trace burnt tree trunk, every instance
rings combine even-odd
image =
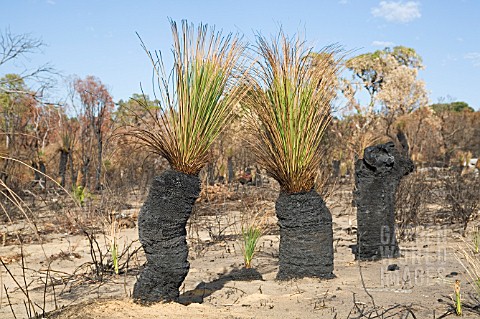
[[[231,156],[227,158],[227,162],[228,176],[228,183],[231,185],[235,177],[233,165],[233,159]]]
[[[332,171],[333,177],[337,178],[341,177],[340,174],[340,167],[341,163],[340,160],[333,160],[332,163],[332,167],[333,173]]]
[[[60,153],[59,170],[59,174],[61,178],[60,186],[65,187],[66,177],[67,166],[69,154],[68,150],[62,149],[61,148]]]
[[[45,190],[47,186],[46,167],[45,162],[42,160],[40,160],[39,163],[39,170],[41,174],[40,175],[40,179],[42,185]]]
[[[82,167],[82,184],[83,188],[87,188],[87,184],[89,188],[90,186],[90,182],[89,184],[90,179],[89,174],[90,162],[90,158],[88,157],[84,157]]]
[[[32,161],[31,167],[34,169],[34,182],[40,184],[41,182],[41,175],[39,171],[39,166],[37,162],[33,160]]]
[[[98,132],[97,135],[97,162],[95,181],[95,189],[98,191],[102,189],[101,178],[101,173],[103,162],[103,141],[101,133],[102,132]]]
[[[207,165],[207,184],[211,186],[213,186],[215,183],[216,178],[215,173],[215,167],[213,163],[209,162]]]
[[[78,169],[75,168],[73,158],[72,152],[71,151],[68,155],[69,160],[70,164],[70,170],[71,178],[72,188],[76,188],[77,186],[78,173]]]
[[[279,267],[279,271],[276,279],[283,280],[294,278],[310,277],[329,278],[334,278],[333,269],[333,242],[332,219],[331,214],[320,195],[314,190],[309,192],[295,193],[287,193],[281,192],[275,206],[280,228]]]
[[[355,184],[354,199],[357,209],[357,244],[355,252],[356,259],[363,260],[372,260],[384,258],[399,257],[399,248],[396,240],[395,225],[395,196],[398,185],[402,177],[413,171],[414,167],[412,160],[408,158],[408,144],[401,142],[403,150],[399,151],[393,142],[367,147],[364,151],[364,158],[356,161],[355,168]]]
[[[143,303],[151,303],[161,301],[173,301],[178,299],[180,287],[189,270],[188,253],[188,248],[186,240],[186,224],[191,213],[195,202],[200,192],[200,181],[198,177],[181,173],[176,171],[169,170],[154,179],[147,198],[140,212],[138,220],[139,234],[139,239],[144,249],[147,261],[143,270],[134,286],[133,297],[136,302]]]

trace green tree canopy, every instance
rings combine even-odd
[[[119,100],[117,104],[117,109],[114,113],[114,117],[115,121],[121,125],[138,125],[142,119],[146,117],[149,110],[153,111],[159,109],[159,102],[156,100],[150,100],[149,96],[142,94],[134,93],[127,101]]]
[[[444,111],[457,112],[474,112],[474,109],[468,105],[468,103],[461,101],[455,101],[457,102],[445,103],[436,103],[429,106],[437,113],[446,112]]]

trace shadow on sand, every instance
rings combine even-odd
[[[217,291],[221,290],[228,282],[235,281],[244,281],[263,280],[262,276],[257,270],[252,268],[248,269],[244,268],[239,269],[235,268],[228,273],[222,275],[218,278],[212,281],[207,283],[203,282],[199,283],[194,289],[187,291],[180,295],[178,302],[182,304],[187,305],[193,303],[203,303],[204,299],[208,297]]]

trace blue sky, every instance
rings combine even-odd
[[[458,101],[465,101],[476,109],[480,109],[480,1],[472,0],[430,1],[399,1],[347,0],[317,1],[293,0],[289,1],[245,0],[241,1],[185,0],[144,1],[82,0],[18,0],[14,1],[3,1],[0,16],[0,29],[10,28],[11,32],[17,34],[28,33],[43,40],[47,45],[40,53],[33,55],[27,60],[17,61],[17,66],[24,64],[33,67],[49,62],[65,76],[74,75],[80,76],[95,75],[109,88],[115,100],[124,99],[140,91],[140,81],[148,90],[151,79],[151,67],[135,33],[139,33],[149,49],[161,49],[164,55],[169,54],[171,39],[168,17],[176,20],[187,19],[193,23],[205,22],[227,32],[241,32],[250,43],[254,42],[254,32],[258,31],[265,35],[275,34],[281,24],[287,34],[301,33],[318,49],[332,43],[339,43],[346,50],[354,50],[356,54],[382,49],[387,45],[402,45],[414,48],[423,58],[426,69],[420,73],[430,94],[430,102],[437,102],[439,98],[449,96]],[[15,65],[0,66],[0,76],[16,70]],[[65,91],[60,87],[56,93],[60,97]]]

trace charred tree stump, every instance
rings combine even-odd
[[[60,186],[65,187],[66,177],[66,172],[67,168],[69,151],[61,148],[60,153],[59,170],[59,174],[61,178]]]
[[[333,273],[333,242],[332,217],[322,198],[315,190],[308,192],[290,194],[282,192],[276,202],[276,212],[280,229],[279,264],[279,271],[276,279],[283,280],[306,277],[331,278],[335,277]]]
[[[140,212],[138,220],[139,232],[139,239],[144,249],[147,261],[145,266],[134,286],[133,297],[136,302],[143,303],[151,303],[161,301],[176,301],[179,296],[179,289],[189,270],[188,253],[188,248],[186,240],[186,224],[191,214],[194,204],[200,193],[200,181],[198,177],[189,175],[175,171],[169,170],[154,179],[147,198]]]
[[[408,157],[408,144],[402,143],[403,150],[399,151],[393,142],[367,147],[364,151],[364,158],[356,161],[355,168],[355,184],[354,199],[357,209],[357,246],[354,252],[357,260],[372,260],[399,256],[399,248],[396,240],[395,227],[395,196],[398,185],[403,177],[413,171],[415,165]]]

